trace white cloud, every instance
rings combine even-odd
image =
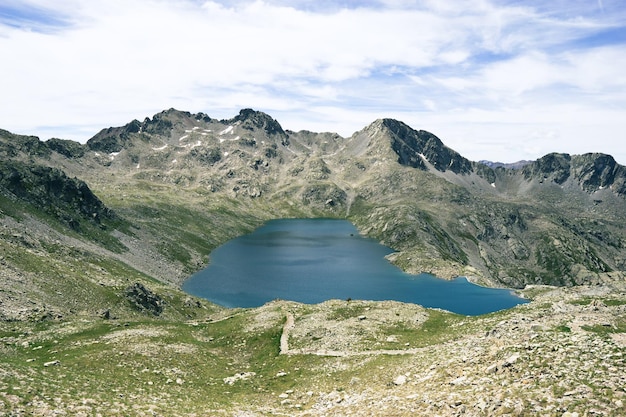
[[[329,1],[218,1],[112,0],[105,2],[69,0],[56,1],[47,23],[46,0],[17,1],[21,8],[35,7],[40,11],[27,27],[0,22],[0,54],[4,57],[0,82],[0,128],[43,136],[62,136],[84,141],[103,127],[123,124],[171,107],[197,112],[202,111],[214,117],[230,117],[244,106],[267,111],[288,129],[335,130],[347,136],[379,117],[395,117],[417,128],[429,130],[469,158],[510,160],[544,151],[578,152],[591,131],[603,132],[593,144],[626,164],[626,153],[616,142],[626,125],[620,113],[626,104],[626,49],[622,42],[590,47],[574,40],[603,33],[624,21],[624,7],[605,1],[602,7],[584,1],[556,3],[548,10],[545,2],[525,2],[523,7],[495,1],[479,0],[453,2],[388,0],[349,3]]]

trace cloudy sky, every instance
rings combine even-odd
[[[0,0],[0,128],[18,133],[85,141],[103,128],[122,125],[172,107],[217,118],[233,118],[241,108],[249,107],[267,112],[289,130],[335,131],[346,137],[382,116],[400,119],[415,128],[432,131],[448,145],[472,160],[486,159],[507,162],[536,158],[553,151],[572,153],[601,152],[612,154],[621,164],[626,164],[626,3],[622,0],[412,0],[268,0],[264,1],[136,0]]]

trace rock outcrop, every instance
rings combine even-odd
[[[32,205],[38,209],[52,215],[75,230],[80,230],[81,222],[89,222],[104,226],[107,220],[113,220],[117,217],[114,212],[105,206],[84,182],[75,178],[70,178],[62,171],[58,169],[35,164],[30,164],[17,161],[0,161],[0,189],[5,190],[5,195]]]
[[[159,316],[163,311],[165,303],[163,299],[140,283],[136,283],[125,289],[125,295],[132,304],[138,309],[152,314],[155,316]]]
[[[383,119],[382,124],[390,133],[391,145],[392,149],[397,153],[399,163],[424,170],[428,170],[428,165],[430,165],[440,172],[451,171],[457,174],[468,174],[472,169],[472,165],[470,161],[451,149],[445,146],[441,140],[431,133],[423,130],[418,131],[401,122],[391,119]]]

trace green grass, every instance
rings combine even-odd
[[[364,314],[367,310],[368,306],[364,304],[351,304],[348,300],[347,305],[334,308],[328,315],[327,320],[344,320],[358,317]]]
[[[590,298],[584,297],[586,298],[582,298],[568,301],[568,304],[574,305],[585,306],[590,305],[593,300],[594,299]]]
[[[0,193],[0,216],[6,216],[13,217],[15,220],[20,221],[24,218],[24,213],[25,205],[21,204],[15,200],[8,198],[4,193]]]
[[[463,326],[468,326],[472,319],[467,317],[439,310],[428,310],[428,318],[422,325],[417,328],[409,326],[404,323],[399,323],[392,326],[382,326],[383,333],[389,335],[393,335],[397,337],[397,342],[384,344],[382,349],[398,349],[398,347],[408,343],[408,347],[415,348],[423,347],[441,343],[455,339],[469,330]]]
[[[608,324],[604,325],[600,324],[592,325],[586,325],[580,326],[583,330],[594,333],[601,336],[607,336],[611,334],[618,333],[626,333],[626,319],[621,318],[614,324]]]
[[[85,402],[91,407],[89,414],[149,415],[150,409],[159,415],[234,415],[239,409],[258,410],[282,408],[279,394],[292,389],[293,404],[302,403],[303,411],[311,407],[319,397],[306,395],[307,391],[353,393],[356,380],[359,388],[367,384],[382,390],[394,388],[391,382],[400,370],[427,369],[439,360],[436,348],[408,356],[372,355],[337,358],[311,355],[279,355],[279,344],[284,318],[282,312],[285,304],[278,303],[258,309],[225,309],[207,306],[192,322],[164,317],[156,318],[139,314],[115,320],[73,318],[63,321],[12,323],[0,322],[0,373],[0,401],[5,404],[0,413],[35,412],[35,404],[45,404],[52,408]],[[396,335],[398,342],[381,347],[389,349],[427,347],[449,342],[493,326],[514,314],[509,310],[476,317],[466,317],[438,310],[426,310],[428,319],[413,327],[401,322],[396,325],[378,327],[384,340],[386,335]],[[327,314],[337,320],[348,320],[350,326],[369,304],[358,302],[337,303]],[[183,311],[184,293],[158,289],[173,307]],[[255,373],[248,379],[225,385],[224,380],[241,372]],[[318,311],[318,306],[298,305],[298,317]],[[450,381],[443,366],[436,370],[435,377]],[[609,331],[601,326],[584,330],[607,335]],[[554,330],[564,335],[571,329],[560,325]],[[263,316],[263,326],[249,327],[258,321]],[[56,360],[60,363],[46,367],[44,363]],[[626,331],[623,320],[617,331]]]
[[[595,300],[596,300],[608,307],[612,307],[626,305],[626,299],[608,298],[597,298],[586,297],[582,298],[568,301],[569,304],[575,305],[586,306],[591,304]]]
[[[567,333],[571,333],[571,328],[565,325],[559,325],[555,327],[555,330],[558,332]]]
[[[261,408],[265,405],[280,406],[279,393],[292,389],[302,396],[308,391],[348,389],[355,374],[372,377],[384,384],[386,380],[379,370],[381,366],[390,366],[402,359],[397,357],[374,357],[365,361],[361,358],[334,358],[305,355],[278,355],[283,320],[276,320],[256,330],[243,331],[255,317],[256,310],[239,309],[221,313],[216,320],[188,322],[147,317],[140,317],[121,320],[102,320],[32,323],[26,333],[6,323],[0,324],[0,348],[4,357],[0,369],[10,370],[9,376],[3,379],[4,387],[0,387],[0,402],[4,396],[16,395],[22,402],[14,408],[28,408],[28,404],[43,402],[53,406],[55,397],[67,403],[82,398],[92,399],[102,409],[118,409],[122,414],[129,413],[134,404],[155,404],[157,413],[208,413],[220,409],[231,410],[241,403]],[[419,330],[397,326],[389,330],[414,347],[425,346],[452,339],[460,334],[460,321],[467,318],[443,312],[429,310],[430,317]],[[337,317],[350,318],[363,311],[357,307],[347,306],[336,310]],[[253,372],[254,376],[227,386],[223,379],[241,372]],[[42,364],[56,360],[61,363],[46,367]],[[229,314],[229,318],[220,320],[224,313]],[[346,365],[336,367],[338,361]]]
[[[167,259],[181,264],[189,274],[196,272],[202,265],[198,265],[198,260],[206,260],[210,252],[218,246],[233,238],[250,232],[272,217],[273,208],[258,202],[252,202],[244,207],[241,201],[221,196],[214,199],[202,190],[186,189],[165,185],[150,184],[144,181],[135,181],[134,183],[112,189],[99,185],[94,186],[105,203],[141,230],[143,235],[147,235],[161,255]]]
[[[9,394],[20,397],[20,408],[39,401],[54,404],[53,398],[60,398],[67,402],[83,398],[93,399],[101,408],[118,407],[127,414],[135,402],[146,406],[155,400],[159,413],[168,414],[172,412],[206,413],[214,409],[229,409],[237,404],[256,404],[260,407],[269,400],[275,407],[279,405],[278,393],[299,387],[301,379],[312,380],[318,368],[329,359],[300,356],[279,356],[279,342],[282,323],[278,322],[268,328],[248,333],[241,331],[250,318],[250,311],[235,311],[232,318],[220,321],[190,323],[152,319],[117,321],[96,320],[90,323],[78,323],[74,332],[67,332],[70,323],[45,323],[30,329],[28,346],[24,348],[16,332],[4,325],[0,333],[0,346],[7,344],[0,369],[9,369],[11,374],[0,383],[0,400]],[[240,372],[255,372],[254,377],[227,385],[223,380]],[[46,367],[42,364],[59,359],[59,364]],[[279,376],[282,371],[286,372],[286,376]]]

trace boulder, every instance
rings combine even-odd
[[[160,315],[163,311],[164,305],[165,303],[163,299],[140,283],[135,283],[135,284],[127,288],[125,292],[126,296],[133,305],[140,310],[149,312],[156,316]]]

